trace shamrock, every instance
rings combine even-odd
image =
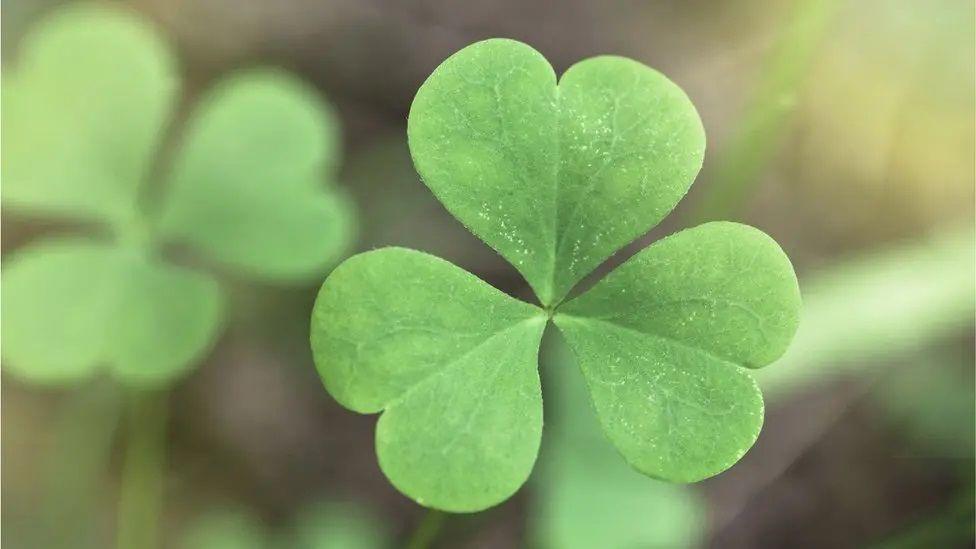
[[[168,165],[155,165],[168,120],[175,110],[179,88],[173,56],[154,30],[130,14],[92,5],[75,5],[54,13],[22,42],[15,70],[3,78],[3,204],[14,213],[47,215],[77,224],[87,233],[46,238],[13,253],[4,264],[2,318],[4,364],[9,372],[33,381],[63,382],[82,378],[102,365],[126,383],[151,384],[169,382],[202,357],[220,329],[224,299],[215,277],[171,262],[168,247],[176,245],[196,251],[254,277],[274,281],[290,281],[321,274],[349,245],[352,212],[341,192],[318,185],[334,171],[338,133],[330,111],[309,89],[285,73],[258,70],[234,76],[218,84],[196,107]],[[146,185],[155,178],[166,185]]]
[[[399,247],[369,251],[346,260],[325,280],[314,307],[311,340],[316,365],[328,391],[344,406],[359,413],[382,413],[375,430],[379,465],[391,482],[419,504],[454,512],[475,512],[507,499],[528,479],[539,449],[544,412],[536,357],[543,332],[551,319],[574,350],[604,434],[634,468],[654,478],[689,483],[717,474],[734,464],[757,439],[763,416],[763,400],[747,369],[764,366],[783,354],[796,328],[800,298],[792,265],[776,243],[757,229],[730,222],[709,223],[674,234],[641,251],[582,295],[565,301],[572,287],[621,247],[647,231],[667,215],[686,192],[700,168],[704,149],[704,129],[689,98],[663,75],[633,60],[609,56],[587,59],[569,68],[558,81],[546,58],[523,43],[497,39],[472,44],[444,61],[420,88],[409,114],[408,135],[413,160],[424,182],[453,215],[518,269],[537,295],[542,307],[511,298],[447,261]]]

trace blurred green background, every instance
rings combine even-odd
[[[183,86],[171,132],[182,127],[197,100],[226,76],[252,66],[279,67],[309,83],[330,104],[341,130],[335,185],[351,195],[360,229],[349,253],[395,243],[442,256],[515,296],[529,295],[519,274],[448,215],[415,175],[406,146],[405,120],[415,90],[442,59],[471,42],[496,35],[519,39],[539,49],[560,72],[582,58],[607,52],[632,57],[662,71],[686,90],[701,114],[709,141],[704,168],[689,196],[663,224],[610,260],[615,265],[651,240],[703,220],[732,219],[755,225],[776,238],[794,261],[805,298],[799,335],[785,358],[757,374],[767,399],[766,424],[756,446],[732,470],[694,486],[666,486],[631,472],[601,438],[561,340],[548,333],[541,359],[547,422],[539,464],[529,484],[508,502],[478,515],[431,516],[395,491],[378,470],[372,444],[374,417],[351,414],[330,399],[313,368],[307,338],[311,303],[327,270],[301,280],[255,281],[233,268],[216,269],[227,300],[223,331],[203,360],[159,398],[166,411],[141,419],[126,390],[108,375],[55,386],[30,383],[2,369],[2,524],[0,540],[6,547],[111,547],[117,540],[119,508],[134,473],[127,464],[133,426],[155,425],[160,436],[141,449],[161,495],[157,514],[142,521],[162,547],[420,547],[429,536],[433,547],[643,548],[648,547],[973,547],[974,512],[974,308],[974,194],[976,14],[972,0],[704,0],[608,3],[511,0],[477,4],[442,1],[284,0],[276,2],[136,0],[99,6],[130,11],[155,26],[174,51]],[[61,2],[4,1],[1,9],[4,76],[16,66],[20,42]],[[76,230],[60,220],[23,215],[4,201],[2,228],[3,259],[33,240]]]

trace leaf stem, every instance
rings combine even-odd
[[[134,391],[129,396],[127,415],[127,435],[121,483],[117,523],[117,549],[152,549],[158,546],[158,524],[162,506],[163,482],[163,471],[165,464],[166,427],[168,416],[167,398],[168,393],[164,390],[150,392]]]
[[[428,509],[426,513],[412,534],[406,546],[407,549],[428,549],[441,531],[445,518],[445,513],[435,509]]]
[[[54,438],[43,464],[44,477],[41,481],[41,496],[36,546],[54,549],[63,548],[89,548],[103,545],[95,542],[97,526],[94,516],[99,483],[106,471],[121,413],[121,403],[115,386],[101,382],[80,388],[62,405]]]

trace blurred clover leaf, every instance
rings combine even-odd
[[[259,518],[247,510],[239,507],[220,507],[206,511],[192,523],[182,537],[181,548],[186,549],[265,549],[270,548],[293,549],[380,549],[392,546],[391,537],[384,524],[365,507],[348,501],[320,501],[304,507],[283,532],[275,533],[269,531]]]
[[[778,245],[759,230],[730,222],[709,223],[675,234],[644,249],[582,295],[563,304],[570,289],[617,250],[659,223],[685,194],[702,164],[704,131],[692,103],[677,86],[651,68],[621,57],[596,57],[573,65],[559,80],[544,56],[520,42],[496,39],[473,44],[444,61],[421,87],[410,110],[408,136],[415,165],[425,183],[456,218],[514,265],[533,288],[543,307],[517,301],[446,261],[414,251],[388,247],[354,256],[339,266],[324,282],[314,307],[311,340],[317,367],[328,391],[344,406],[360,413],[381,412],[375,440],[380,467],[398,489],[422,505],[457,512],[478,511],[507,499],[527,480],[539,450],[543,416],[537,360],[540,338],[551,318],[576,354],[603,432],[632,466],[649,477],[687,483],[717,474],[734,464],[756,440],[763,420],[763,397],[746,368],[762,367],[783,354],[796,328],[800,299],[793,267]]]
[[[364,506],[348,501],[319,501],[311,504],[302,509],[293,522],[289,537],[277,545],[283,549],[381,549],[393,546],[391,534],[386,524]]]
[[[171,263],[163,257],[164,246],[182,245],[261,280],[290,281],[321,274],[350,245],[353,216],[349,202],[338,189],[320,185],[332,177],[337,151],[337,126],[331,112],[311,90],[287,74],[269,70],[246,72],[219,83],[193,111],[170,166],[155,166],[168,122],[175,111],[179,82],[171,52],[153,29],[127,12],[82,3],[54,13],[22,42],[15,69],[3,78],[3,203],[10,211],[83,223],[90,234],[49,238],[14,252],[4,264],[2,318],[4,364],[7,370],[32,381],[61,382],[76,380],[105,364],[125,383],[164,383],[183,373],[205,353],[220,329],[223,297],[215,277]],[[159,200],[147,200],[147,191],[163,193]],[[148,189],[157,175],[164,186]]]
[[[192,522],[182,536],[180,545],[181,549],[267,549],[271,544],[264,525],[260,519],[248,510],[237,507],[220,507],[207,510]]]

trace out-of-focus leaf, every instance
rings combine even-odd
[[[15,69],[3,76],[3,157],[2,170],[4,203],[19,210],[106,222],[123,231],[137,214],[137,193],[144,182],[179,87],[170,52],[147,24],[124,11],[108,9],[95,4],[83,4],[55,12],[23,41]]]
[[[322,273],[349,247],[353,234],[352,206],[345,194],[330,185],[337,156],[338,131],[330,110],[310,89],[286,74],[270,71],[258,71],[236,76],[222,83],[204,99],[189,128],[170,178],[170,192],[161,219],[162,238],[182,241],[219,260],[253,275],[274,279],[294,279]]]
[[[313,310],[311,340],[316,366],[329,392],[344,406],[361,413],[384,412],[377,424],[376,443],[379,464],[393,485],[420,504],[456,512],[474,512],[496,504],[512,495],[527,480],[538,453],[542,427],[542,404],[537,365],[538,346],[547,318],[542,310],[501,293],[474,276],[445,261],[423,253],[400,248],[387,248],[353,256],[337,268],[322,286]]]
[[[194,521],[184,535],[180,544],[181,549],[268,549],[271,544],[264,526],[259,518],[242,509],[232,508],[223,508],[210,511]]]
[[[589,399],[584,381],[573,368],[574,360],[562,338],[548,338],[545,345],[544,362],[548,363],[547,402],[554,411],[547,425],[549,435],[542,453],[539,474],[534,478],[535,496],[529,527],[532,540],[544,549],[588,549],[594,547],[610,547],[624,549],[667,548],[672,549],[696,546],[703,533],[705,509],[703,500],[692,489],[649,479],[631,469],[607,443],[591,407],[581,404]]]
[[[971,226],[961,230],[939,234],[919,242],[874,252],[867,256],[842,262],[819,273],[804,276],[804,302],[797,336],[784,356],[774,367],[755,373],[760,385],[776,398],[783,398],[791,392],[846,373],[863,374],[889,357],[915,353],[942,336],[971,328],[976,304],[976,244]]]
[[[138,384],[167,382],[201,358],[215,339],[220,325],[221,296],[217,282],[206,275],[159,262],[136,251],[79,239],[43,242],[20,250],[6,260],[3,271],[2,325],[3,341],[2,351],[6,369],[23,378],[39,382],[70,382],[85,376],[98,366],[106,366],[125,381]]]
[[[781,356],[795,333],[801,300],[792,266],[780,247],[760,230],[734,223],[714,222],[677,233],[646,248],[579,297],[560,307],[553,318],[578,360],[604,431],[631,465],[653,478],[690,483],[715,475],[736,463],[755,442],[763,422],[763,398],[751,375],[742,368],[761,368]]]
[[[321,502],[305,508],[294,521],[291,539],[281,545],[281,549],[383,549],[392,546],[389,532],[386,526],[363,508],[350,503],[328,502]]]
[[[191,523],[180,543],[181,549],[381,549],[392,547],[390,535],[385,525],[379,521],[364,508],[347,502],[322,501],[303,508],[287,527],[275,535],[254,513],[238,507],[219,508],[209,511]]]

